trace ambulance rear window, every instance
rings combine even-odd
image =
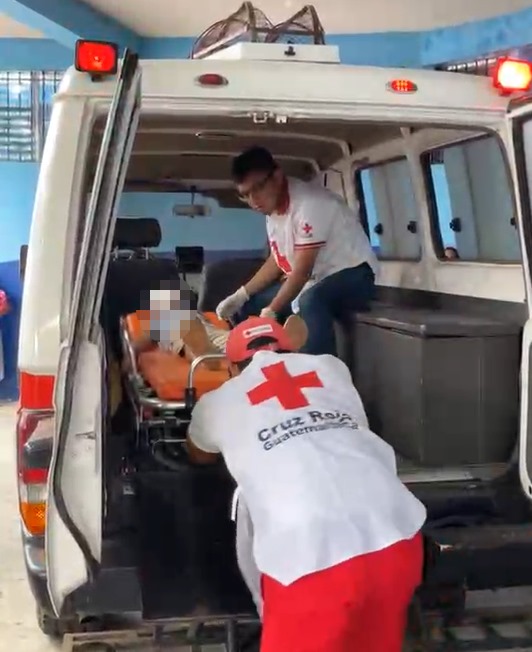
[[[430,151],[423,158],[430,193],[436,248],[441,258],[446,248],[453,247],[458,254],[458,260],[465,261],[518,263],[521,259],[519,241],[515,218],[515,211],[509,175],[501,148],[495,136],[484,136]]]
[[[400,158],[371,166],[358,171],[355,180],[361,205],[362,216],[372,245],[381,260],[419,260],[421,256],[421,245],[418,227],[419,219],[418,206],[415,195],[409,166],[406,158]]]

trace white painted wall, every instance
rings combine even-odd
[[[387,31],[409,31],[443,27],[504,14],[532,7],[532,0],[370,0],[313,0],[327,33],[357,33]],[[87,4],[115,18],[144,36],[157,37],[182,36],[196,36],[216,21],[224,18],[241,5],[240,0],[225,2],[218,0],[197,0],[191,4],[189,0],[158,0],[126,2],[122,0],[84,0]],[[306,4],[300,0],[254,0],[254,5],[264,11],[273,22],[283,21]]]

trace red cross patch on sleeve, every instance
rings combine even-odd
[[[308,238],[312,237],[313,233],[313,227],[307,222],[305,222],[301,227],[301,236],[307,238]]]
[[[299,223],[296,234],[294,245],[295,251],[301,250],[316,249],[325,244],[325,238],[321,236],[322,227],[306,220]]]

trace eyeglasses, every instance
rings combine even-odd
[[[245,203],[249,203],[250,199],[254,196],[263,191],[270,179],[272,178],[274,171],[272,170],[262,179],[254,183],[249,189],[244,192],[238,192],[238,196],[241,201]]]

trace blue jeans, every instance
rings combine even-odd
[[[357,267],[344,269],[323,279],[304,292],[299,299],[299,314],[307,325],[309,333],[307,342],[300,352],[311,354],[329,354],[336,355],[336,341],[334,327],[334,320],[343,320],[350,311],[360,312],[368,310],[370,302],[374,297],[375,287],[374,273],[368,263]],[[235,322],[239,323],[250,316],[260,314],[261,310],[270,304],[280,287],[280,283],[275,283],[250,298],[236,316]],[[279,323],[283,323],[291,313],[291,307],[287,306],[278,316]]]

